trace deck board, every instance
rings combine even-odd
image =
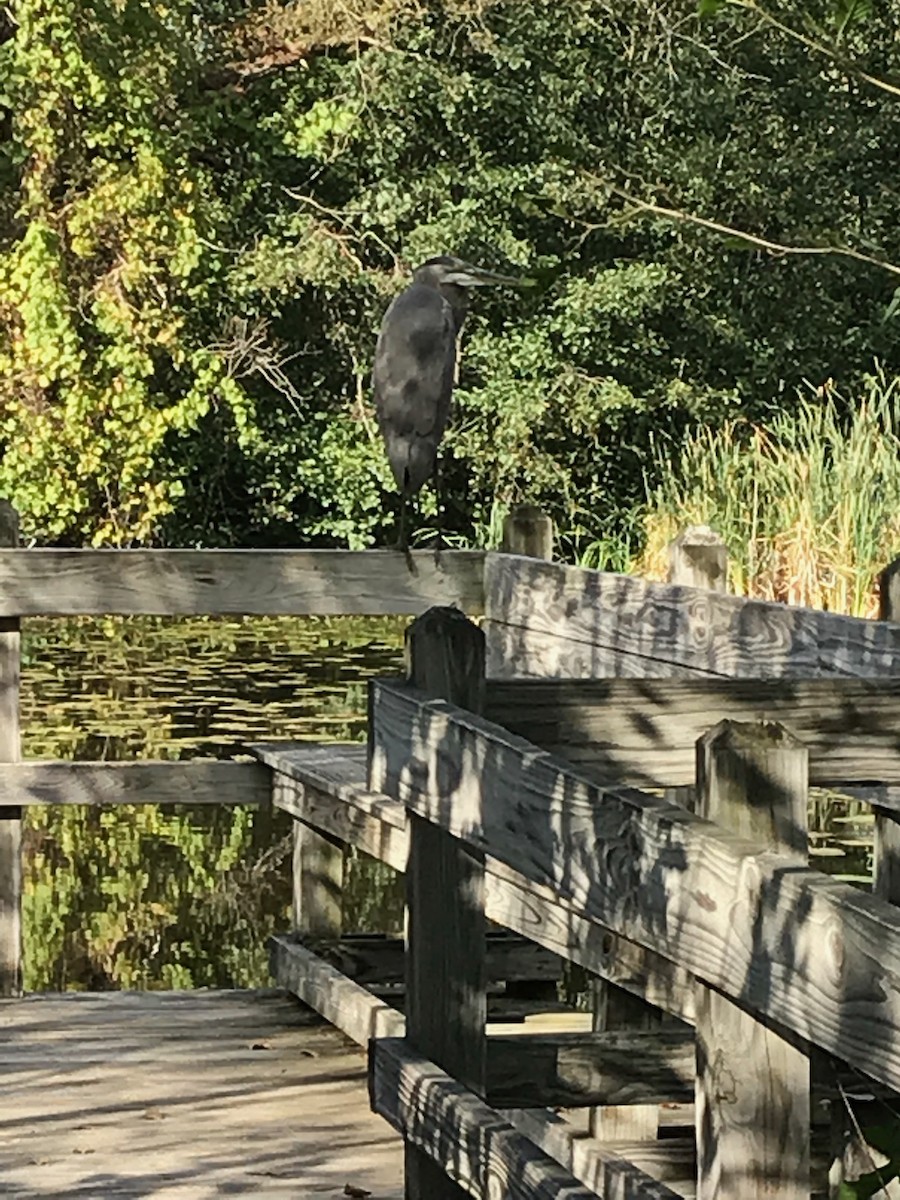
[[[399,1200],[402,1196],[402,1143],[385,1122],[369,1111],[364,1053],[294,1000],[277,992],[200,992],[71,994],[0,1001],[0,1189],[3,1195],[38,1197],[151,1197],[155,1200],[199,1200],[220,1195],[278,1197],[342,1197],[346,1183],[371,1192],[373,1200]]]

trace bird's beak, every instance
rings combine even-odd
[[[519,278],[496,273],[479,267],[466,265],[455,270],[444,277],[444,282],[458,285],[464,287],[487,286],[520,286],[524,281]]]

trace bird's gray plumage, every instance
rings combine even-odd
[[[377,416],[388,458],[398,489],[406,495],[415,494],[434,473],[438,446],[444,434],[450,415],[456,363],[457,326],[451,306],[436,288],[415,282],[393,300],[384,318],[376,347],[373,380]]]
[[[401,493],[401,544],[405,545],[405,503],[435,474],[438,448],[450,418],[455,377],[458,340],[468,308],[468,288],[484,284],[513,283],[517,281],[482,270],[448,255],[428,260],[415,270],[412,283],[392,301],[383,319],[376,348],[372,380],[377,419],[395,481]]]

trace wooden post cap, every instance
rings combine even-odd
[[[727,589],[728,556],[725,544],[719,534],[706,525],[696,525],[685,528],[669,545],[669,561],[668,582],[678,585],[697,587],[724,593]]]
[[[530,504],[521,504],[514,507],[504,519],[501,548],[504,552],[551,561],[553,556],[554,529],[552,520],[540,507]]]

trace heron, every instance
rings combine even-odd
[[[408,554],[407,511],[409,501],[436,472],[438,449],[450,416],[460,334],[469,308],[469,288],[494,285],[517,286],[520,280],[474,266],[454,256],[436,256],[416,267],[411,282],[391,303],[384,316],[377,341],[372,378],[377,421],[387,452],[387,457],[401,497],[399,546]]]

